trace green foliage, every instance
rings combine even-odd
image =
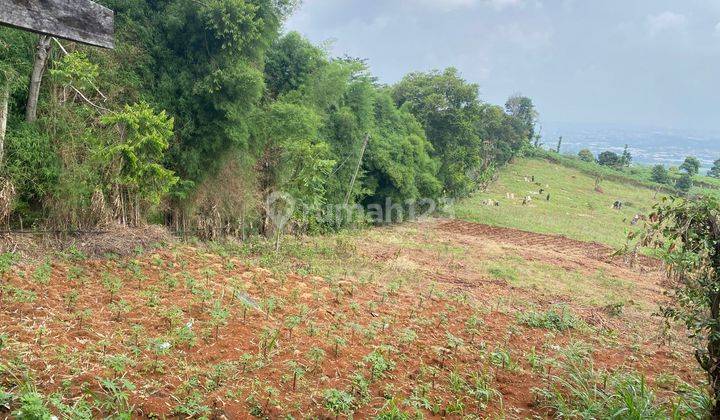
[[[563,331],[576,328],[579,323],[579,321],[567,307],[562,307],[558,308],[552,308],[542,313],[534,311],[526,311],[519,314],[518,318],[521,323],[534,328],[542,328],[559,331]]]
[[[707,176],[714,178],[719,178],[720,180],[720,159],[719,159],[715,161],[714,162],[712,168],[708,171]]]
[[[305,85],[310,76],[327,63],[324,52],[304,38],[298,32],[291,32],[277,39],[266,55],[265,76],[267,88],[273,98],[298,89]]]
[[[688,173],[683,173],[677,180],[675,185],[678,190],[685,193],[689,192],[693,185],[693,180],[692,176]]]
[[[21,395],[18,402],[19,407],[16,410],[12,412],[12,417],[23,420],[49,420],[52,418],[52,414],[47,406],[44,397],[40,394],[36,392],[28,392]]]
[[[337,417],[342,414],[346,414],[348,415],[352,414],[354,401],[354,397],[346,392],[335,389],[329,389],[324,391],[324,404],[325,408]]]
[[[588,149],[582,149],[578,154],[578,156],[581,160],[585,162],[589,162],[593,163],[597,161],[596,160],[594,154]]]
[[[71,84],[76,88],[83,90],[89,89],[93,87],[96,80],[99,75],[99,66],[89,61],[86,53],[81,51],[76,51],[65,56],[60,60],[54,63],[54,67],[50,70],[50,74],[60,85],[67,86]]]
[[[643,239],[643,243],[665,250],[665,261],[674,280],[672,287],[672,298],[669,305],[660,311],[666,318],[683,323],[694,343],[696,349],[695,356],[703,370],[707,372],[714,397],[713,415],[720,413],[720,315],[720,279],[718,275],[720,271],[720,204],[714,196],[696,199],[677,198],[666,200],[656,206],[649,219],[653,221]]]
[[[655,165],[652,169],[651,180],[660,184],[670,184],[671,179],[667,170],[664,165]]]
[[[692,156],[688,156],[684,161],[679,167],[679,169],[685,171],[687,175],[693,176],[697,175],[701,166],[701,162],[696,158]]]
[[[121,134],[119,143],[110,145],[103,153],[103,157],[108,163],[110,169],[109,182],[116,185],[124,191],[129,204],[133,203],[136,198],[152,205],[158,204],[160,200],[178,181],[174,173],[163,166],[164,153],[169,146],[168,142],[172,135],[174,121],[164,111],[158,114],[146,103],[140,103],[130,106],[126,106],[122,112],[108,115],[100,119],[104,124],[117,126]]]
[[[414,115],[424,127],[428,139],[433,147],[433,155],[440,163],[439,176],[447,193],[452,196],[466,196],[476,188],[477,175],[490,168],[492,162],[505,163],[524,147],[532,136],[535,113],[532,103],[527,98],[515,97],[508,101],[508,115],[500,108],[481,104],[478,97],[478,86],[467,82],[460,77],[456,69],[450,68],[442,72],[414,73],[407,76],[393,88],[392,94],[397,104]]]
[[[605,166],[614,167],[618,167],[622,166],[622,158],[614,152],[610,151],[606,151],[599,154],[597,160],[598,164]]]
[[[658,419],[672,418],[673,407],[663,407],[649,388],[643,377],[625,373],[610,373],[596,370],[591,363],[586,363],[584,357],[570,356],[560,364],[559,374],[548,377],[546,387],[533,389],[542,407],[552,410],[555,416],[559,418]],[[698,412],[698,419],[703,416]]]

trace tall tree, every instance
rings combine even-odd
[[[477,118],[480,108],[478,93],[478,85],[469,83],[462,79],[456,69],[448,68],[444,72],[418,73],[410,74],[393,88],[393,97],[398,105],[407,109],[424,125],[428,140],[433,144],[434,155],[441,163],[439,175],[449,195],[462,196],[469,194],[474,189],[474,183],[470,174],[482,164],[482,140],[473,123]]]
[[[505,107],[508,114],[520,120],[527,131],[527,139],[529,140],[534,138],[535,134],[535,126],[537,122],[538,114],[531,98],[519,94],[515,94],[506,101]]]
[[[688,175],[693,176],[697,175],[701,166],[701,162],[696,158],[692,156],[688,156],[685,160],[680,166],[679,168],[687,173]]]

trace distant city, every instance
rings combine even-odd
[[[545,147],[554,149],[557,144],[559,135],[563,137],[561,153],[576,153],[582,149],[586,148],[597,154],[603,151],[609,150],[621,153],[627,143],[635,163],[651,165],[662,164],[668,166],[677,166],[682,163],[686,156],[695,156],[701,161],[705,170],[710,168],[715,160],[720,159],[720,132],[711,132],[696,130],[662,129],[617,126],[609,125],[542,122],[542,136]]]

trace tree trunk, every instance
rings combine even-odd
[[[28,98],[26,110],[26,122],[34,122],[37,118],[37,107],[41,84],[51,46],[51,37],[44,35],[39,38],[31,78]]]
[[[7,124],[8,115],[9,93],[9,86],[2,86],[2,90],[0,92],[0,168],[4,167],[3,166],[4,158],[4,149],[5,139]]]

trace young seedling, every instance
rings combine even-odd
[[[308,359],[313,362],[313,366],[311,370],[314,371],[320,366],[325,357],[325,352],[322,348],[314,347],[309,350],[308,355]]]
[[[79,292],[76,290],[72,290],[70,291],[64,295],[64,301],[68,311],[70,311],[74,308],[77,303],[79,296]]]
[[[121,321],[123,316],[128,313],[132,310],[132,306],[124,299],[120,299],[119,301],[109,303],[109,310],[113,313],[114,317],[117,321]]]
[[[110,302],[113,302],[115,297],[120,291],[123,285],[122,279],[107,272],[102,273],[102,282],[103,286],[109,294],[110,298]]]
[[[288,361],[287,364],[290,369],[292,376],[292,391],[296,391],[297,387],[297,383],[300,378],[305,374],[305,369],[302,365],[297,362],[293,361]]]
[[[292,334],[294,329],[302,322],[302,318],[300,316],[294,315],[293,315],[286,317],[285,324],[286,329],[287,327],[289,339],[292,339]]]
[[[128,263],[128,269],[130,272],[131,276],[135,278],[137,282],[137,288],[140,289],[142,288],[142,284],[149,278],[144,274],[141,264],[138,260],[134,259]]]
[[[324,407],[333,414],[335,415],[335,419],[337,420],[342,413],[349,416],[352,414],[355,400],[353,396],[344,391],[333,389],[329,389],[324,392]]]
[[[88,279],[87,275],[85,271],[82,267],[78,266],[73,266],[68,269],[67,275],[67,279],[76,282],[82,289],[86,286]]]
[[[272,352],[275,348],[280,334],[280,329],[266,328],[263,329],[261,335],[261,339],[260,343],[263,359],[267,359]]]
[[[32,275],[33,280],[37,283],[41,285],[47,286],[50,282],[52,271],[52,267],[50,262],[47,258],[43,264],[39,265],[34,271]]]
[[[334,352],[335,358],[339,358],[339,348],[341,347],[345,347],[347,344],[347,340],[346,340],[342,337],[335,335],[332,340],[334,347]]]
[[[214,329],[215,337],[216,342],[219,336],[219,327],[227,325],[227,320],[229,316],[229,311],[225,308],[224,308],[219,300],[215,300],[213,308],[210,313],[211,317],[211,323]]]

